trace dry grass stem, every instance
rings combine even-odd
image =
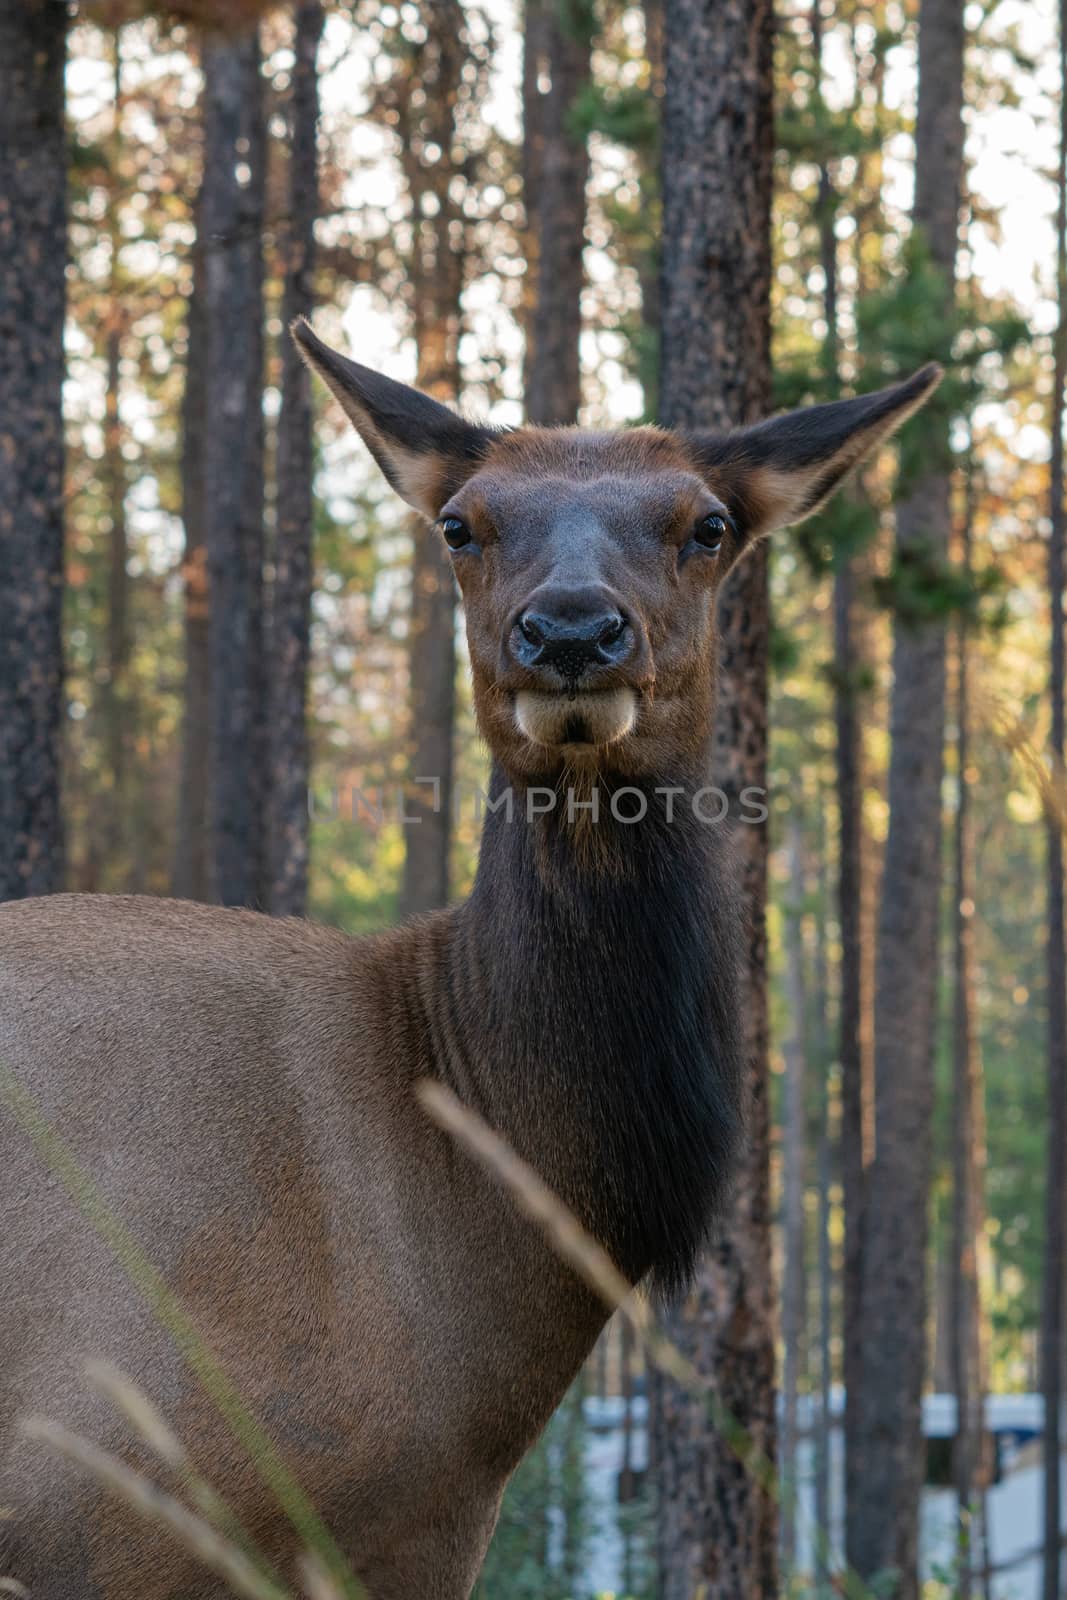
[[[1067,774],[1059,763],[1050,764],[1015,711],[998,696],[980,687],[978,694],[979,703],[999,742],[1015,759],[1037,794],[1047,817],[1055,821],[1062,832],[1067,836]]]
[[[342,1592],[316,1555],[307,1551],[301,1556],[298,1565],[301,1586],[309,1600],[344,1600]]]
[[[254,1563],[258,1558],[254,1546],[225,1501],[205,1478],[198,1473],[181,1441],[144,1392],[111,1363],[92,1360],[86,1363],[85,1372],[89,1384],[107,1397],[127,1420],[133,1430],[174,1473],[184,1493],[219,1533],[242,1548]]]
[[[544,1232],[558,1255],[598,1294],[610,1309],[619,1311],[654,1355],[657,1367],[694,1393],[708,1394],[708,1383],[658,1328],[646,1301],[637,1296],[633,1284],[620,1272],[604,1249],[586,1230],[533,1169],[482,1118],[468,1108],[445,1086],[436,1080],[421,1079],[416,1086],[416,1096],[431,1118],[506,1188],[519,1208]]]
[[[189,1458],[182,1443],[145,1394],[112,1363],[91,1359],[85,1366],[86,1378],[91,1386],[111,1401],[135,1431],[162,1461],[176,1473],[183,1474],[190,1470]]]
[[[363,1590],[351,1573],[335,1541],[265,1430],[257,1422],[164,1279],[45,1118],[32,1095],[4,1063],[0,1062],[0,1101],[8,1107],[32,1143],[42,1163],[57,1177],[172,1339],[192,1371],[293,1526],[304,1546],[320,1552],[347,1600],[360,1600]],[[191,1489],[192,1494],[202,1498],[202,1510],[223,1505],[211,1489]]]
[[[141,1515],[167,1529],[196,1559],[218,1575],[242,1600],[291,1600],[290,1592],[268,1578],[238,1547],[218,1533],[211,1525],[112,1454],[62,1426],[40,1417],[24,1418],[20,1425],[24,1434],[80,1467]]]

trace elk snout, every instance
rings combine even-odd
[[[569,684],[578,684],[592,669],[622,666],[636,651],[635,633],[627,617],[603,591],[593,590],[542,591],[534,595],[517,617],[509,645],[516,661],[525,668],[551,668]]]
[[[604,747],[626,736],[636,723],[638,697],[634,688],[602,675],[633,664],[641,651],[643,637],[610,592],[598,586],[579,588],[545,587],[535,592],[516,616],[508,638],[508,648],[516,664],[536,675],[537,688],[522,688],[515,697],[515,718],[521,732],[534,743],[547,747]]]

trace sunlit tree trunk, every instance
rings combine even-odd
[[[0,7],[0,143],[5,155],[0,191],[0,305],[2,309],[3,373],[0,382],[0,900],[54,892],[63,885],[63,849],[59,786],[62,698],[63,474],[64,468],[62,402],[65,289],[67,156],[63,82],[68,8],[51,0],[23,0]]]
[[[647,247],[639,252],[634,262],[641,298],[641,317],[644,339],[637,347],[639,377],[642,383],[645,417],[654,421],[659,418],[659,350],[661,339],[661,301],[662,241],[655,229],[650,231]],[[649,90],[657,109],[655,125],[658,134],[662,129],[662,108],[665,70],[664,49],[666,0],[644,0],[645,53],[648,64]],[[659,199],[662,162],[658,136],[642,154],[645,165],[639,180],[646,205]]]
[[[575,422],[581,401],[580,368],[581,301],[589,159],[587,141],[574,125],[575,112],[589,83],[594,16],[590,0],[527,0],[525,20],[523,99],[529,149],[524,158],[524,201],[529,235],[527,309],[526,409],[529,421],[546,424]]]
[[[813,1056],[821,1076],[817,1164],[818,1195],[817,1268],[818,1292],[818,1357],[813,1383],[819,1398],[814,1437],[815,1578],[819,1584],[830,1581],[831,1480],[831,1451],[834,1422],[832,1410],[834,1323],[832,1223],[834,1174],[833,1148],[835,1103],[831,1067],[834,1057],[830,1021],[830,986],[827,923],[829,912],[829,889],[825,839],[821,834],[816,850],[818,880],[813,952]]]
[[[851,1499],[849,1485],[858,1453],[856,1434],[857,1405],[862,1386],[862,1240],[866,1177],[873,1150],[873,1048],[869,954],[866,950],[864,906],[865,874],[863,695],[867,665],[862,628],[857,626],[857,592],[862,582],[863,558],[841,551],[835,563],[832,600],[833,642],[833,718],[835,745],[835,784],[838,821],[836,895],[839,929],[837,1047],[840,1064],[840,1109],[837,1146],[844,1215],[844,1246],[841,1279],[841,1337],[846,1410],[843,1417],[846,1509]],[[827,1084],[819,1146],[820,1200],[819,1258],[821,1347],[819,1432],[816,1444],[816,1524],[822,1536],[829,1537],[832,1420],[830,1185],[832,1180],[831,1111]],[[829,396],[839,392],[839,277],[836,229],[838,200],[831,163],[825,158],[819,164],[816,210],[826,332],[821,353]],[[816,89],[821,105],[824,22],[820,0],[814,0],[810,11]],[[824,1582],[829,1576],[821,1546],[817,1565]]]
[[[122,453],[123,430],[120,411],[121,381],[121,315],[113,299],[106,344],[105,437],[104,456],[108,503],[106,681],[104,699],[106,757],[110,780],[111,838],[107,855],[108,864],[113,870],[125,813],[126,759],[130,712],[126,683],[131,644],[129,618],[129,587],[127,569],[126,469]]]
[[[953,955],[954,977],[953,1018],[953,1189],[951,1307],[950,1321],[953,1386],[957,1398],[958,1420],[954,1462],[960,1524],[960,1558],[957,1580],[960,1600],[970,1600],[977,1540],[971,1536],[981,1514],[983,1422],[985,1381],[982,1292],[982,1271],[985,1206],[985,1126],[984,1079],[975,1012],[974,928],[975,898],[974,842],[970,798],[972,780],[970,748],[971,697],[968,626],[962,616],[957,625],[956,745],[957,803],[953,844]],[[972,467],[968,471],[966,505],[961,532],[963,571],[971,572]]]
[[[842,1323],[846,1504],[852,1503],[850,1485],[859,1453],[858,1404],[862,1389],[862,1247],[866,1178],[874,1147],[874,1106],[870,960],[866,949],[864,907],[865,883],[863,697],[866,663],[862,627],[857,625],[858,599],[864,563],[861,555],[841,553],[836,564],[833,583],[833,687],[838,830],[837,901],[840,932],[838,1042],[841,1071],[840,1163],[844,1216],[844,1258],[842,1278]],[[823,271],[825,332],[823,362],[830,394],[837,394],[839,383],[837,196],[829,162],[820,163],[816,207],[820,261]],[[823,21],[819,0],[811,8],[814,63],[821,96]]]
[[[448,404],[458,401],[460,386],[459,342],[465,267],[465,230],[461,203],[456,191],[456,111],[467,53],[464,12],[457,0],[436,0],[425,12],[428,31],[418,75],[429,97],[423,110],[412,110],[404,161],[414,229],[410,283],[419,388]],[[413,820],[405,826],[405,854],[400,897],[400,914],[409,915],[445,905],[449,893],[456,665],[455,646],[456,618],[455,585],[444,541],[420,519],[413,526],[412,598],[409,625],[410,710],[410,777],[415,780],[405,810]],[[432,164],[421,154],[429,143],[442,152]]]
[[[265,129],[258,32],[235,38],[212,34],[203,37],[204,173],[200,207],[204,267],[205,409],[203,440],[203,516],[210,589],[209,628],[212,690],[210,800],[213,894],[222,904],[257,905],[263,898],[265,754],[263,631],[263,282],[262,241],[265,189]]]
[[[317,50],[325,19],[320,0],[303,0],[296,8],[289,116],[288,215],[283,232],[284,267],[281,366],[281,404],[277,441],[277,527],[270,604],[270,676],[269,908],[276,916],[305,914],[308,880],[308,791],[310,775],[307,706],[313,564],[313,461],[310,375],[287,332],[291,322],[313,310],[314,226],[319,207],[317,148],[318,104]]]
[[[1067,955],[1065,949],[1064,869],[1065,739],[1065,676],[1064,597],[1067,536],[1063,439],[1067,366],[1067,4],[1060,2],[1061,125],[1058,173],[1057,244],[1058,327],[1056,332],[1051,419],[1050,476],[1050,530],[1048,580],[1051,620],[1050,686],[1051,722],[1050,750],[1054,791],[1048,814],[1048,891],[1047,912],[1048,1146],[1045,1194],[1045,1251],[1040,1335],[1042,1384],[1045,1412],[1044,1447],[1044,1545],[1043,1600],[1061,1600],[1060,1522],[1064,1330],[1064,1278],[1067,1235]]]
[[[132,736],[133,709],[128,696],[128,668],[131,648],[126,506],[127,468],[123,454],[124,430],[121,413],[121,361],[126,318],[118,259],[122,244],[120,179],[122,140],[122,28],[116,28],[113,43],[113,118],[108,151],[108,169],[112,184],[107,215],[107,235],[110,258],[110,284],[105,329],[105,385],[104,448],[102,466],[108,517],[106,552],[106,646],[99,681],[99,702],[106,770],[109,786],[102,814],[90,828],[89,851],[99,850],[110,887],[130,887],[136,870],[131,860],[123,880],[118,877],[119,862],[130,828],[129,798],[127,794],[127,755]]]
[[[833,608],[834,666],[834,708],[838,829],[837,898],[840,933],[838,1038],[841,1067],[841,1115],[839,1143],[844,1215],[844,1256],[842,1278],[842,1316],[846,1505],[854,1505],[854,1483],[863,1443],[858,1421],[863,1385],[863,1327],[862,1308],[863,1240],[867,1177],[874,1150],[874,1071],[869,963],[865,956],[864,880],[868,856],[864,846],[864,753],[861,720],[864,655],[855,620],[859,559],[844,559],[834,577]]]
[[[770,410],[769,328],[773,14],[769,0],[673,0],[666,13],[663,175],[664,190],[661,415],[667,426],[723,427],[748,422]],[[755,1448],[774,1460],[774,1304],[770,1252],[766,959],[766,832],[762,824],[737,829],[750,936],[744,996],[749,1142],[719,1239],[700,1264],[693,1288],[669,1319],[672,1335],[714,1385],[719,1401],[746,1430]],[[666,1600],[760,1600],[777,1592],[777,1519],[774,1505],[711,1425],[705,1405],[663,1380],[656,1385],[654,1431],[661,1596]],[[766,786],[766,705],[769,614],[766,543],[760,543],[739,565],[720,596],[722,677],[715,743],[715,779],[730,797],[733,816],[741,788]]]
[[[175,896],[206,901],[210,893],[208,796],[211,710],[208,572],[204,530],[205,331],[204,312],[203,250],[198,219],[194,250],[193,277],[187,315],[185,381],[182,409],[181,486],[184,547],[182,566],[184,613],[184,654],[185,672],[173,883]]]
[[[809,1042],[803,923],[805,892],[803,837],[799,816],[790,816],[788,843],[790,874],[784,933],[786,964],[786,990],[790,1016],[788,1041],[785,1046],[785,1109],[782,1156],[783,1182],[783,1230],[782,1342],[783,1348],[781,1467],[783,1486],[781,1514],[781,1554],[787,1578],[796,1561],[796,1490],[798,1458],[798,1412],[799,1374],[803,1371],[807,1312],[806,1253],[804,1197],[807,1148],[806,1133],[806,1079]]]
[[[926,1362],[926,1282],[940,870],[946,631],[944,621],[895,618],[889,792],[890,817],[879,924],[875,1006],[876,1147],[868,1181],[863,1242],[864,1364],[859,1424],[863,1441],[854,1481],[854,1559],[864,1579],[895,1569],[899,1600],[914,1600],[918,1593],[919,1508],[924,1471],[921,1398]],[[941,276],[945,327],[950,323],[962,177],[963,9],[958,0],[922,0],[919,28],[919,89],[914,220],[921,244]],[[948,552],[951,507],[947,420],[935,411],[925,424],[923,462],[897,512],[897,554],[899,567],[937,572]]]

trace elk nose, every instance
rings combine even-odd
[[[624,616],[615,609],[586,610],[573,607],[558,612],[532,607],[525,610],[518,619],[517,630],[520,637],[516,653],[525,666],[552,666],[566,678],[576,681],[589,667],[618,664],[631,652],[632,632]]]

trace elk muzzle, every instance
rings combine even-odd
[[[508,653],[530,683],[516,692],[516,720],[521,732],[535,743],[548,746],[602,746],[616,742],[632,729],[637,715],[637,693],[624,674],[643,652],[643,635],[619,602],[606,588],[598,585],[578,588],[544,587],[534,593],[516,615],[507,640]]]

